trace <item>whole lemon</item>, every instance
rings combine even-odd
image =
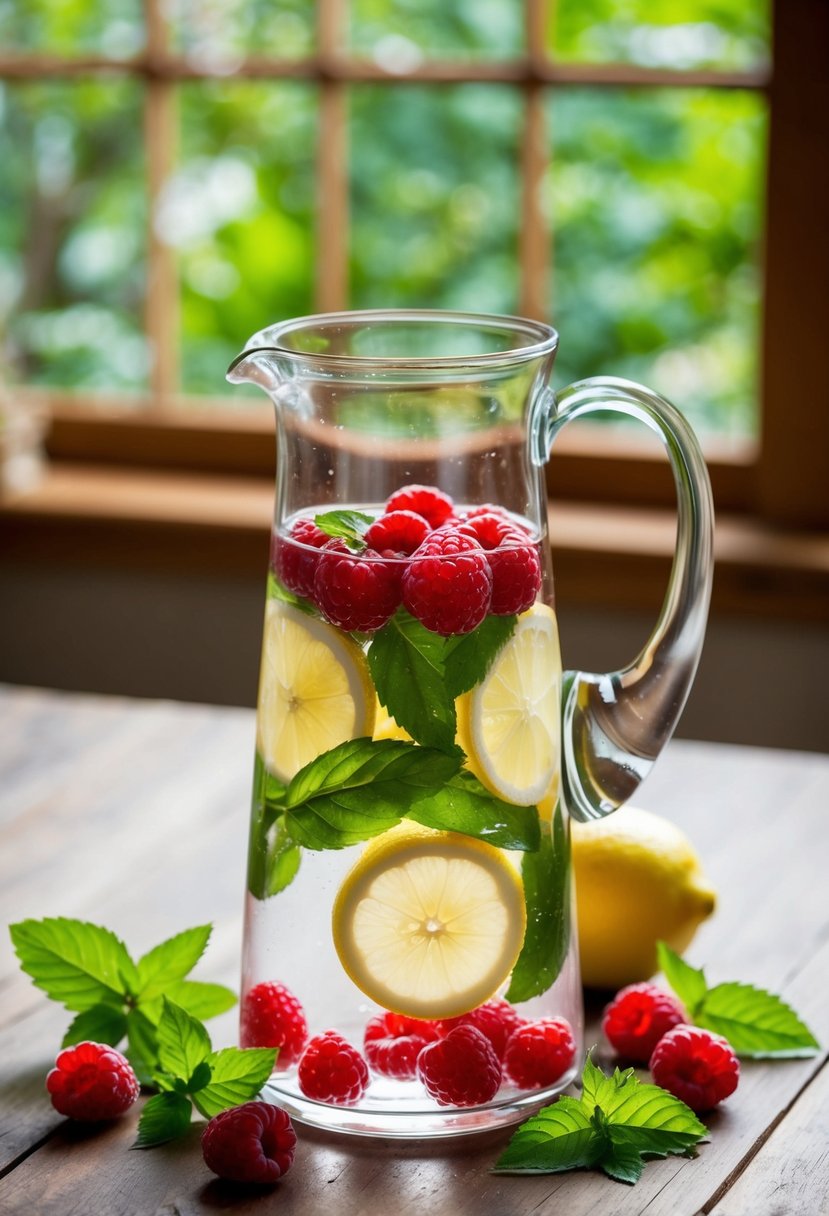
[[[573,858],[578,914],[578,929],[583,983],[588,986],[616,988],[648,978],[657,970],[656,942],[661,939],[679,953],[689,945],[700,923],[713,912],[717,895],[703,875],[699,858],[687,837],[677,826],[656,814],[626,805],[599,821],[573,824]]]

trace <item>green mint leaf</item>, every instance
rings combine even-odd
[[[637,1149],[630,1145],[611,1140],[598,1163],[601,1169],[612,1179],[629,1184],[635,1184],[641,1177],[645,1163]]]
[[[592,1057],[587,1055],[582,1076],[582,1102],[593,1111],[597,1106],[607,1115],[614,1110],[618,1102],[623,1100],[628,1086],[637,1084],[633,1067],[622,1070],[616,1068],[610,1077],[594,1064]]]
[[[319,529],[330,537],[343,540],[352,551],[360,551],[366,548],[366,543],[364,539],[365,533],[374,521],[373,517],[357,511],[345,509],[346,510],[335,510],[315,515],[314,522]]]
[[[705,1127],[685,1104],[658,1086],[640,1082],[632,1069],[617,1070],[609,1077],[596,1067],[588,1056],[584,1069],[582,1100],[586,1107],[600,1110],[613,1143],[631,1145],[641,1153],[656,1156],[687,1152],[707,1133]]]
[[[684,1006],[689,1016],[693,1018],[705,999],[708,990],[704,972],[689,965],[663,941],[658,941],[657,948],[659,965],[669,984]]]
[[[600,1157],[604,1148],[603,1138],[599,1135],[582,1103],[566,1095],[527,1120],[513,1135],[507,1147],[494,1165],[494,1172],[520,1174],[554,1173],[579,1168],[591,1168]]]
[[[212,1069],[209,1060],[204,1060],[195,1069],[188,1083],[184,1086],[184,1091],[192,1095],[194,1095],[209,1085],[212,1078]]]
[[[256,1097],[272,1073],[277,1052],[272,1048],[228,1048],[211,1054],[209,1061],[211,1072],[211,1082],[204,1088],[193,1094],[193,1101],[199,1111],[207,1118],[211,1118],[223,1110],[242,1103]]]
[[[427,629],[402,607],[381,630],[375,634],[367,653],[368,664],[379,700],[399,725],[419,743],[451,753],[455,751],[456,716],[454,699],[446,687],[444,664],[445,639]]]
[[[297,596],[281,583],[271,571],[268,576],[266,594],[268,599],[276,599],[289,605],[308,615],[317,615],[315,607],[310,600]]]
[[[427,748],[396,740],[374,740],[363,738],[348,741],[321,755],[304,767],[291,782],[285,797],[287,829],[293,839],[312,849],[340,848],[375,836],[393,826],[416,803],[439,790],[460,768],[460,758]]]
[[[444,651],[445,684],[449,695],[454,698],[471,689],[483,679],[498,653],[514,631],[517,618],[515,615],[502,616],[488,615],[478,627],[466,635],[445,639]]]
[[[705,999],[694,1020],[697,1025],[724,1036],[738,1055],[753,1058],[796,1058],[813,1056],[819,1052],[821,1046],[810,1030],[781,998],[762,989],[743,983],[722,983],[708,990]]]
[[[267,858],[265,897],[269,897],[279,893],[291,883],[298,872],[301,860],[301,849],[295,842],[283,840],[269,848]]]
[[[92,1041],[117,1046],[127,1033],[127,1017],[123,1010],[109,1004],[99,1004],[77,1014],[66,1031],[62,1041],[62,1048],[86,1041]]]
[[[60,917],[37,921],[29,919],[10,925],[11,939],[22,968],[47,995],[74,1012],[80,1012],[102,1003],[122,1005],[135,977],[135,968],[123,942],[113,932],[88,922]]]
[[[156,1025],[146,1017],[144,1013],[137,1009],[131,1009],[127,1014],[127,1057],[142,1085],[152,1084],[152,1079],[158,1063],[158,1039]]]
[[[527,925],[523,946],[515,965],[506,998],[513,1003],[527,1000],[548,990],[559,974],[567,953],[571,930],[571,867],[569,838],[560,805],[556,805],[550,832],[542,829],[538,850],[523,855],[521,868],[527,912]]]
[[[191,1117],[191,1103],[189,1097],[175,1092],[165,1092],[153,1096],[146,1102],[139,1121],[137,1138],[134,1147],[146,1148],[167,1142],[183,1134],[190,1127]]]
[[[182,979],[189,973],[204,953],[213,927],[208,924],[186,930],[164,941],[144,955],[137,963],[138,1000],[154,997],[166,991],[172,983]]]
[[[449,780],[436,794],[416,803],[407,813],[407,817],[425,826],[439,830],[450,830],[469,835],[501,848],[526,851],[539,849],[541,837],[537,808],[530,806],[517,806],[495,797],[468,771],[462,770]]]
[[[184,979],[170,985],[166,994],[167,998],[183,1009],[193,1017],[203,1021],[219,1015],[231,1009],[237,1002],[237,996],[231,989],[223,985]]]
[[[174,1077],[189,1081],[198,1065],[208,1058],[211,1052],[210,1039],[204,1025],[181,1008],[165,998],[157,1030],[158,1038],[158,1062],[160,1069]]]

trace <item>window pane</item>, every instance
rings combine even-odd
[[[446,59],[483,58],[502,58],[520,53],[524,45],[524,5],[513,0],[429,0],[351,0],[349,37],[352,50],[374,59],[382,66],[392,71],[407,71],[418,66],[425,55]]]
[[[557,0],[551,8],[551,22],[548,32],[549,48],[558,59],[592,62],[630,62],[647,66],[683,69],[706,67],[744,68],[766,63],[769,57],[770,31],[770,0],[589,0]]]
[[[556,369],[559,384],[588,374],[614,374],[643,381],[675,401],[702,432],[747,433],[755,429],[759,346],[759,253],[765,114],[763,99],[753,93],[679,90],[622,93],[579,89],[555,93],[549,100],[553,156],[547,184],[554,229],[553,319],[563,334]]]
[[[316,104],[313,89],[299,82],[219,82],[181,87],[181,157],[179,167],[164,194],[159,213],[160,232],[179,251],[182,291],[182,380],[185,391],[213,394],[232,390],[224,382],[225,368],[253,332],[280,319],[312,312],[314,173]]]
[[[68,55],[88,53],[117,58],[128,57],[140,49],[145,41],[141,0],[96,0],[95,4],[86,0],[0,0],[0,45],[17,51],[36,50]]]
[[[6,331],[3,356],[14,378],[42,384],[94,387],[140,386],[146,382],[147,356],[142,330],[145,259],[146,205],[143,173],[141,91],[132,82],[109,80],[105,82],[81,81],[65,84],[0,84],[0,308],[0,332]]]
[[[233,61],[247,54],[264,54],[279,58],[294,58],[309,54],[314,49],[316,0],[172,0],[166,9],[175,48],[208,69],[213,65],[226,71]]]
[[[443,89],[421,86],[366,86],[353,89],[351,120],[351,299],[354,307],[412,306],[514,311],[518,295],[517,228],[519,211],[518,152],[522,99],[516,90],[498,86],[466,85]]]

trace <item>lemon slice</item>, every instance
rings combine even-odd
[[[522,882],[516,869],[498,848],[470,837],[447,831],[433,831],[406,823],[370,843],[343,882],[332,909],[333,941],[344,970],[361,991],[386,1010],[421,1018],[452,1017],[471,1010],[493,996],[508,978],[522,946],[526,922]]]
[[[548,794],[557,778],[559,762],[561,669],[558,631],[554,612],[544,604],[538,603],[519,617],[514,632],[497,656],[484,680],[458,701],[459,735],[473,772],[495,795],[518,805],[534,804]]]
[[[286,782],[318,755],[347,740],[373,734],[376,700],[365,657],[358,645],[331,626],[278,601],[268,601],[265,618],[257,716],[257,743],[265,765],[274,776]]]

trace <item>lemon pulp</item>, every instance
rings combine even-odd
[[[276,600],[267,604],[263,640],[257,719],[257,742],[265,765],[279,780],[288,781],[306,764],[320,754],[349,739],[373,734],[376,701],[365,657],[358,645],[329,625]]]
[[[515,629],[479,685],[458,700],[459,733],[473,773],[497,796],[521,805],[534,804],[548,794],[558,775],[560,743],[560,704],[561,670],[558,631],[554,612],[544,604],[538,603],[518,618]]]
[[[423,1019],[451,1017],[471,1010],[493,996],[507,979],[523,944],[526,918],[522,884],[517,870],[498,848],[467,836],[404,824],[369,844],[343,882],[335,900],[332,915],[333,941],[343,968],[359,989],[384,1009]]]

